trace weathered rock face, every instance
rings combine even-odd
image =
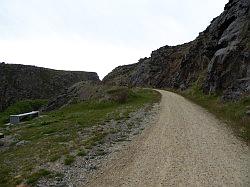
[[[103,81],[108,84],[139,86],[147,86],[159,88],[176,88],[185,89],[198,80],[202,80],[204,93],[219,92],[224,91],[224,99],[236,99],[243,94],[249,94],[250,90],[250,45],[249,40],[250,32],[249,21],[250,23],[249,8],[250,0],[231,0],[226,5],[223,13],[212,21],[205,31],[200,33],[198,37],[194,41],[178,46],[165,46],[153,51],[150,58],[141,59],[138,63],[130,65],[118,67],[105,77]]]
[[[43,68],[32,66],[21,65],[0,63],[0,111],[4,110],[8,106],[13,103],[20,100],[27,99],[48,99],[55,96],[60,94],[66,89],[71,86],[75,83],[82,81],[89,80],[97,82],[101,81],[96,73],[90,72],[62,71]]]
[[[70,87],[64,91],[64,92],[57,96],[49,100],[48,104],[44,107],[43,106],[42,111],[50,111],[72,104],[84,101],[95,100],[105,99],[107,96],[105,91],[109,88],[111,88],[101,84],[101,82],[91,81],[83,81],[75,84]]]
[[[129,96],[129,93],[133,92],[125,87],[109,86],[111,85],[102,84],[102,82],[90,81],[83,81],[75,84],[64,91],[64,92],[57,96],[49,100],[48,104],[41,109],[42,112],[46,112],[62,108],[72,104],[74,104],[86,101],[95,102],[105,102],[112,101],[120,103],[126,102]]]

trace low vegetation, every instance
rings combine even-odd
[[[66,165],[70,165],[75,161],[75,157],[71,155],[67,155],[64,161],[65,166]]]
[[[115,99],[100,101],[90,101],[82,102],[66,106],[58,110],[42,114],[39,118],[36,118],[14,126],[2,126],[1,130],[10,142],[8,146],[0,147],[0,186],[14,186],[22,182],[32,185],[36,184],[37,180],[42,177],[48,177],[54,174],[49,171],[37,171],[37,167],[45,163],[58,161],[66,165],[71,165],[77,156],[85,156],[92,147],[100,143],[101,144],[107,133],[100,130],[91,132],[88,137],[82,136],[82,132],[87,128],[91,128],[95,126],[100,126],[111,120],[120,120],[128,117],[130,113],[135,111],[146,105],[150,105],[160,100],[160,94],[152,90],[136,89],[127,89],[122,89],[108,91]],[[100,150],[99,155],[106,154]],[[9,112],[5,112],[2,116],[9,114]],[[18,110],[17,113],[26,111]]]
[[[84,149],[82,149],[78,151],[77,156],[86,156],[87,155],[87,151]]]
[[[180,93],[181,94],[187,98],[198,104],[202,106],[212,113],[216,115],[219,119],[223,120],[231,126],[236,134],[245,140],[249,143],[250,141],[250,117],[246,115],[247,107],[250,106],[250,97],[248,96],[247,96],[236,102],[223,102],[221,99],[220,95],[215,94],[205,95],[202,90],[200,85],[196,82],[191,88],[185,91]]]
[[[111,89],[106,92],[111,96],[111,100],[115,102],[121,103],[125,103],[128,99],[129,95],[131,95],[133,92],[127,88],[120,88],[116,89]]]
[[[36,183],[38,179],[39,180],[41,177],[45,177],[50,175],[51,173],[50,171],[43,169],[42,169],[38,171],[33,173],[32,176],[31,174],[27,180],[27,184],[31,185]]]

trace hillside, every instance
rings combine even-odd
[[[210,25],[194,40],[177,46],[164,46],[152,52],[150,57],[142,58],[136,63],[117,67],[101,81],[95,72],[53,70],[45,68],[25,65],[0,63],[0,187],[85,186],[89,187],[146,186],[250,186],[249,170],[250,154],[250,46],[249,38],[250,34],[250,0],[229,0],[221,14],[211,21]],[[39,109],[39,115],[22,117],[21,121],[18,125],[10,123],[10,115],[29,112]],[[72,19],[56,14],[56,21],[67,21]],[[71,1],[70,8],[76,12],[84,7],[80,3],[75,10]],[[77,14],[79,20],[89,18],[87,13],[83,15]],[[99,18],[95,11],[90,13],[91,17]],[[96,19],[95,24],[104,23],[102,19]],[[99,43],[88,43],[91,47]],[[84,51],[84,47],[77,45],[79,49]],[[105,50],[98,54],[103,57]],[[59,4],[55,3],[55,7],[58,9]],[[79,38],[79,42],[86,41]],[[87,2],[88,8],[92,5]],[[74,31],[73,25],[69,28]],[[53,14],[48,14],[51,19]],[[113,5],[109,1],[108,6]],[[118,6],[114,6],[116,11]]]
[[[87,81],[89,80],[99,82],[99,78],[97,74],[93,72],[73,71],[67,71],[55,70],[44,68],[32,66],[23,65],[15,64],[10,64],[0,63],[0,111],[2,111],[7,107],[12,104],[18,101],[26,99],[48,99],[57,95],[61,93],[66,89],[71,86],[75,83],[82,81]]]
[[[153,118],[152,114],[156,114],[154,107],[160,100],[160,94],[152,90],[140,89],[130,89],[118,87],[108,87],[101,85],[93,85],[88,83],[80,82],[68,89],[66,93],[67,97],[62,100],[59,96],[49,103],[48,108],[54,111],[43,113],[40,117],[25,121],[20,125],[2,125],[0,120],[0,132],[4,133],[4,138],[0,139],[0,186],[15,186],[22,183],[28,186],[72,186],[84,186],[80,183],[86,182],[86,175],[96,170],[100,161],[113,152],[117,151],[113,146],[122,142],[126,142],[134,136],[138,135],[149,123]],[[68,102],[71,97],[80,99],[73,102]],[[86,93],[82,92],[88,88],[91,89]],[[96,94],[92,98],[90,94]],[[55,101],[60,105],[54,105]],[[98,93],[93,93],[98,90]]]
[[[164,46],[152,52],[150,57],[140,59],[138,63],[122,66],[116,68],[103,79],[104,83],[116,85],[143,86],[158,88],[172,88],[185,90],[199,80],[200,86],[204,93],[222,93],[225,100],[238,100],[242,95],[249,94],[250,90],[250,47],[249,38],[250,34],[249,21],[249,0],[231,0],[226,5],[222,14],[214,19],[205,31],[201,32],[195,40],[185,44],[176,46]]]

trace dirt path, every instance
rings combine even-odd
[[[109,187],[116,186],[147,186],[151,187],[156,186],[250,186],[250,177],[249,173],[250,163],[250,153],[248,147],[240,141],[221,123],[210,114],[198,106],[190,102],[182,97],[170,92],[160,91],[162,95],[159,118],[156,123],[147,129],[122,151],[113,155],[103,168],[92,179],[88,186],[98,187],[99,186]]]

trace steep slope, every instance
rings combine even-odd
[[[75,84],[70,87],[64,91],[64,92],[57,96],[49,100],[47,105],[42,108],[42,111],[46,111],[46,112],[57,109],[61,107],[66,106],[71,104],[75,104],[80,102],[92,100],[98,101],[103,100],[108,100],[107,90],[112,89],[113,88],[109,86],[103,85],[94,81],[83,81]]]
[[[97,73],[92,72],[70,71],[66,71],[54,70],[45,68],[15,64],[10,64],[0,63],[0,111],[4,110],[8,106],[13,103],[20,100],[27,99],[47,99],[55,96],[63,92],[65,89],[78,82],[88,80],[99,82],[99,78]]]
[[[120,66],[116,68],[103,79],[104,83],[110,84],[134,86],[148,86],[158,88],[175,88],[186,89],[199,79],[202,83],[203,92],[208,93],[219,92],[223,91],[225,96],[229,99],[237,99],[243,94],[250,93],[250,47],[249,38],[250,34],[249,21],[249,0],[231,0],[226,5],[223,13],[212,21],[205,31],[200,33],[198,37],[194,41],[178,46],[164,46],[152,52],[150,58],[140,59],[138,63],[124,66]]]

